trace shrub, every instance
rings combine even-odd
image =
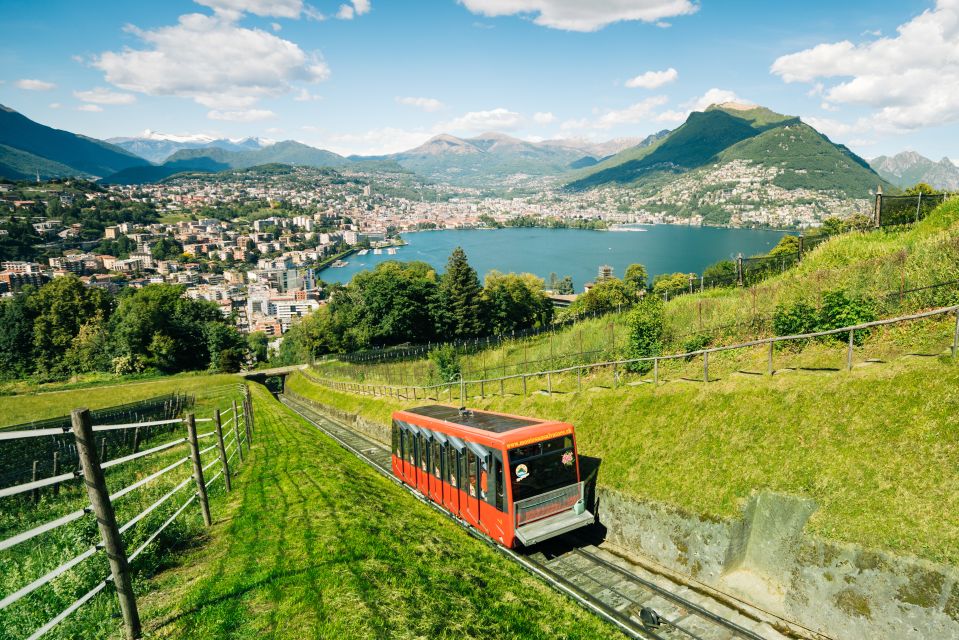
[[[831,291],[823,294],[823,300],[819,313],[818,330],[822,331],[839,328],[846,326],[874,321],[877,317],[874,304],[870,300],[863,298],[851,298],[842,291]],[[869,335],[869,330],[861,330],[855,332],[853,340],[857,346],[862,344]],[[845,341],[849,337],[845,334],[840,333],[833,336],[836,340]]]
[[[712,342],[712,336],[704,333],[695,335],[687,339],[682,346],[682,351],[686,353],[690,353],[708,348]],[[692,356],[687,356],[686,361],[692,360]]]
[[[626,323],[629,334],[629,339],[626,351],[626,357],[630,359],[655,356],[661,354],[665,322],[664,304],[659,298],[648,296],[629,313],[626,319]],[[629,363],[627,370],[639,373],[647,373],[652,367],[652,363],[647,361]]]
[[[791,305],[778,304],[775,310],[773,320],[774,331],[777,336],[783,336],[816,332],[819,319],[815,308],[803,301],[799,301]]]
[[[461,374],[461,364],[459,356],[455,348],[451,345],[442,345],[431,350],[428,356],[431,364],[431,377],[435,383],[441,383],[452,382],[458,379]]]

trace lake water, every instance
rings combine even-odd
[[[424,261],[442,271],[452,250],[461,245],[481,279],[488,271],[496,269],[502,272],[532,273],[548,281],[550,273],[572,276],[576,291],[580,292],[586,282],[595,280],[601,265],[612,265],[615,277],[622,277],[628,265],[637,262],[645,265],[651,276],[662,273],[685,272],[701,273],[704,268],[720,260],[733,259],[739,253],[748,256],[768,252],[786,232],[778,231],[668,225],[639,226],[646,231],[591,231],[587,230],[510,228],[489,230],[454,230],[428,231],[402,234],[408,245],[399,248],[395,255],[367,253],[364,257],[354,254],[347,258],[348,266],[322,270],[321,279],[328,282],[348,282],[355,274],[388,260]]]

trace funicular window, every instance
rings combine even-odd
[[[477,458],[472,451],[468,450],[466,454],[466,461],[467,467],[465,473],[468,492],[471,497],[477,497]]]
[[[428,473],[429,469],[429,440],[420,434],[420,466],[423,471]]]
[[[406,432],[405,437],[406,450],[405,452],[408,463],[415,466],[416,464],[416,456],[415,437],[412,433]]]
[[[509,465],[513,500],[518,501],[575,483],[577,479],[576,463],[572,436],[568,435],[534,444],[515,448],[509,451]]]
[[[449,484],[453,487],[458,487],[458,453],[454,446],[447,446],[447,472]]]
[[[393,421],[392,426],[392,441],[393,451],[394,455],[398,457],[402,457],[401,444],[401,432],[398,423],[395,421]]]
[[[503,470],[502,461],[497,457],[493,458],[495,493],[495,506],[499,511],[504,511],[505,498],[504,493]]]
[[[434,439],[432,449],[432,463],[434,476],[438,479],[442,479],[442,461],[443,459],[441,445],[438,440]]]

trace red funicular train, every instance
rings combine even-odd
[[[592,523],[595,517],[584,506],[584,487],[581,481],[573,425],[484,411],[475,411],[440,405],[430,405],[392,413],[392,471],[399,479],[506,547],[527,546]]]

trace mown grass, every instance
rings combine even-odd
[[[801,352],[776,352],[777,375],[765,377],[766,352],[753,350],[710,360],[710,384],[702,384],[702,359],[661,370],[661,385],[654,389],[650,374],[624,376],[615,381],[611,369],[583,377],[580,389],[576,375],[552,376],[553,395],[547,395],[545,378],[529,378],[526,397],[517,383],[505,386],[506,397],[500,397],[498,384],[486,386],[487,398],[480,398],[478,385],[469,386],[467,402],[473,407],[568,421],[576,425],[581,453],[602,459],[598,482],[642,499],[666,503],[703,516],[735,517],[751,492],[767,489],[815,498],[819,506],[807,530],[832,540],[849,542],[959,565],[959,523],[949,515],[959,510],[959,393],[959,368],[943,350],[950,342],[954,320],[895,330],[857,350],[857,367],[845,372],[845,351],[840,344],[814,343]],[[426,403],[332,392],[298,374],[288,381],[289,390],[384,423],[393,409]],[[864,362],[864,350],[883,348],[884,362]]]
[[[87,516],[0,553],[0,595],[8,595],[97,543],[99,535],[93,515]],[[97,553],[70,571],[0,612],[0,638],[25,638],[110,573],[104,553]],[[89,503],[84,484],[76,480],[61,484],[58,496],[49,488],[42,490],[40,501],[34,505],[28,493],[0,499],[0,539],[4,539],[76,510]],[[205,535],[198,507],[195,503],[167,528],[133,563],[135,589],[140,595],[146,592],[145,578],[164,567],[175,550],[201,542]],[[111,586],[48,633],[49,638],[101,638],[113,634],[120,625],[119,612]],[[191,467],[186,463],[114,502],[118,524],[123,525],[190,475]],[[110,468],[105,473],[109,491],[115,492],[187,456],[187,445],[180,445],[171,449]],[[235,377],[207,376],[207,387],[194,387],[197,397],[192,411],[200,418],[210,417],[214,408],[226,409],[232,399],[240,399],[242,388]],[[128,553],[140,546],[191,494],[194,485],[190,484],[123,535]],[[141,443],[141,450],[185,436],[186,427],[178,424],[173,431],[156,432]],[[215,511],[222,501],[223,481],[218,479],[209,489],[211,505]],[[133,398],[113,388],[113,405]],[[132,452],[112,446],[107,457],[113,459]],[[218,457],[215,449],[202,455],[204,466]],[[242,476],[244,469],[236,456],[231,463],[234,471]],[[200,433],[213,429],[210,422],[197,424]],[[218,464],[206,472],[209,479],[219,470]],[[201,449],[210,446],[212,438],[201,440]],[[154,387],[147,395],[163,394]]]
[[[77,389],[69,387],[35,393],[31,392],[0,396],[0,427],[67,415],[75,408],[82,407],[97,409],[176,392],[192,394],[198,392],[202,395],[203,390],[218,386],[238,383],[242,380],[233,374],[214,375],[198,373],[190,373],[144,381],[106,384]]]
[[[436,512],[372,470],[262,391],[255,391],[257,430],[249,468],[217,514],[206,545],[179,558],[176,569],[164,572],[151,581],[151,595],[141,602],[149,635],[159,638],[576,638],[618,637],[617,633],[571,603]]]

